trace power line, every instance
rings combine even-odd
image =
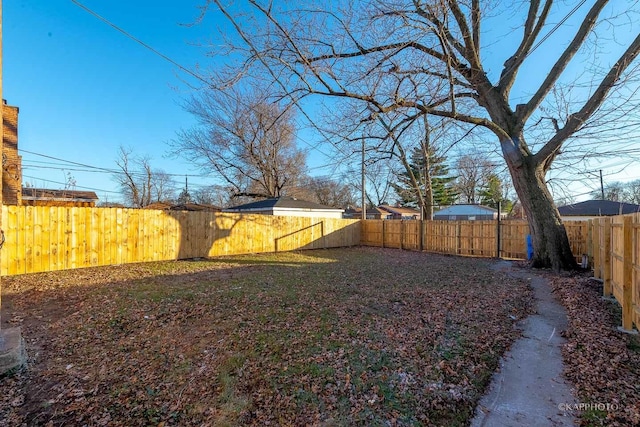
[[[25,161],[22,165],[23,169],[41,170],[45,169],[89,173],[102,173],[112,175],[121,175],[125,173],[121,170],[105,168],[91,165],[31,151],[22,149],[17,150],[21,152],[57,161],[55,162],[49,162],[33,160],[29,160],[29,162],[38,163],[42,164],[32,164]],[[172,173],[162,172],[163,175],[175,178],[193,177],[200,178],[206,178],[211,176],[207,174],[196,174]],[[331,162],[307,168],[310,171],[336,167],[336,162]],[[198,188],[208,187],[214,184],[205,183],[190,182],[191,186]],[[146,172],[132,172],[131,174],[137,176],[146,176]],[[172,183],[178,186],[182,183],[172,178]],[[65,185],[67,184],[55,181],[48,181],[57,184]],[[319,150],[325,157],[331,157]],[[69,167],[66,165],[77,166],[79,167]],[[102,192],[108,190],[98,190]],[[34,178],[37,179],[46,180],[39,178]]]
[[[25,175],[23,175],[23,178],[28,178],[40,181],[45,182],[62,185],[66,186],[69,183],[60,182],[31,176]],[[88,190],[95,191],[120,195],[122,193],[107,190],[94,188],[90,187],[78,186],[76,185],[73,187]]]
[[[556,31],[587,1],[585,0],[581,0],[581,2],[577,5],[562,19],[540,40],[529,50],[520,63],[529,56]],[[514,63],[510,68],[503,72],[501,76],[496,85],[500,85],[503,78],[517,66]]]
[[[587,1],[583,0],[578,4],[562,19],[539,41],[533,46],[525,57],[525,58],[529,56],[556,31]]]
[[[78,166],[105,171],[112,172],[112,170],[76,162],[64,159],[43,154],[30,151],[21,148],[17,148],[19,152],[26,153],[46,158],[59,161]]]
[[[19,148],[18,151],[20,152],[42,157],[54,160],[68,164],[82,167],[111,174],[122,174],[123,170],[105,168],[82,163],[77,162],[60,158],[31,151],[26,150]],[[173,173],[161,172],[167,176],[183,177],[187,176],[192,177],[205,178],[210,175],[204,174],[197,174]],[[133,172],[133,174],[138,175],[147,175],[143,172]],[[67,170],[69,168],[63,168],[59,168]]]
[[[160,57],[170,63],[176,66],[181,70],[199,80],[209,86],[212,84],[201,76],[190,70],[169,57],[160,52],[154,48],[103,17],[91,9],[76,0],[70,0],[76,5],[111,27]]]

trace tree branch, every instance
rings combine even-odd
[[[604,7],[608,2],[608,0],[597,0],[595,4],[591,8],[582,22],[579,29],[571,42],[554,65],[542,84],[529,102],[525,105],[519,105],[516,109],[516,114],[520,123],[524,124],[529,117],[538,107],[544,99],[567,66],[589,35],[597,22],[597,18]]]
[[[456,0],[448,0],[449,7],[452,12],[455,19],[462,34],[465,48],[463,55],[467,60],[473,69],[482,70],[482,65],[479,56],[478,46],[475,45],[471,31],[466,21],[466,18],[459,6]]]
[[[640,34],[639,34],[610,70],[600,83],[598,87],[580,110],[575,113],[570,115],[566,125],[555,134],[534,156],[534,160],[540,164],[544,162],[548,163],[547,169],[551,164],[547,160],[554,157],[562,144],[565,141],[574,133],[580,129],[586,121],[603,103],[607,95],[631,63],[637,58],[640,53]]]
[[[527,19],[525,23],[523,37],[520,45],[514,54],[505,61],[503,70],[498,85],[499,90],[508,98],[508,94],[515,81],[515,77],[520,67],[529,53],[532,46],[544,25],[553,2],[552,0],[547,0],[544,5],[543,9],[536,24],[536,18],[540,3],[540,0],[531,0]]]
[[[479,0],[473,0],[471,8],[472,12],[471,13],[472,28],[473,36],[473,42],[479,54],[480,48],[480,25],[481,21],[480,2]]]
[[[425,10],[420,4],[418,0],[413,1],[416,11],[417,15],[425,19],[430,23],[435,26],[438,30],[442,32],[447,40],[455,50],[459,53],[464,57],[466,47],[458,40],[453,36],[446,25],[436,17],[432,10],[430,6],[427,6],[429,10]],[[450,52],[448,56],[454,56]]]
[[[329,59],[351,58],[364,56],[376,52],[381,52],[389,50],[398,50],[391,57],[407,48],[414,48],[442,61],[446,60],[445,56],[441,53],[422,44],[414,41],[409,41],[405,42],[401,42],[367,48],[361,48],[357,51],[353,52],[337,53],[332,53],[304,59],[308,62],[311,63]]]

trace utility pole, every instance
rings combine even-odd
[[[605,198],[604,187],[603,180],[603,176],[602,169],[600,169],[599,172],[600,177],[601,191],[601,199],[604,200]]]
[[[361,198],[362,214],[361,219],[366,221],[366,196],[365,183],[366,185],[365,176],[365,139],[363,135],[362,139],[361,166],[361,184],[362,188],[361,193]]]
[[[0,376],[16,371],[26,363],[26,355],[20,329],[19,327],[8,328],[2,329],[1,321],[2,309],[2,302],[1,295],[2,291],[1,278],[0,276]],[[2,70],[3,63],[2,58],[3,54],[2,49],[2,35],[3,31],[2,18],[2,0],[0,0],[0,103],[0,154],[3,150],[4,136],[4,106],[2,86],[3,77]],[[2,178],[4,166],[0,172],[0,210],[3,205],[2,190]],[[2,243],[4,240],[4,235],[2,229],[1,214],[0,217],[0,236]],[[0,257],[2,252],[0,243]]]
[[[188,177],[189,176],[185,175],[185,203],[189,203],[191,202],[190,197],[188,190]]]

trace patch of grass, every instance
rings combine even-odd
[[[220,404],[220,421],[231,422],[237,419],[249,405],[249,399],[237,390],[238,378],[240,371],[246,362],[246,356],[238,353],[227,358],[220,367],[220,372],[217,379],[220,391],[218,397],[218,401]]]
[[[627,349],[628,349],[634,352],[640,352],[640,338],[637,337],[639,336],[629,336],[628,338],[627,345]]]
[[[605,411],[594,409],[589,409],[581,413],[581,425],[588,427],[597,427],[607,425],[607,412]]]

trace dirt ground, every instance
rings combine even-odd
[[[108,267],[3,278],[3,326],[22,326],[29,359],[27,370],[0,380],[0,426],[123,425],[467,425],[502,354],[519,335],[516,323],[531,312],[532,293],[527,283],[491,270],[492,261],[372,248],[340,249]]]

